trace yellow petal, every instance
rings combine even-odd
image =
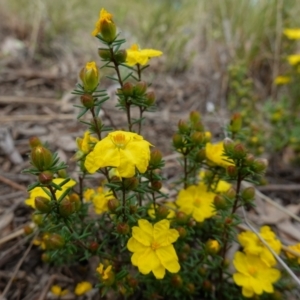
[[[253,297],[254,296],[254,292],[252,288],[248,289],[244,287],[242,289],[242,293],[244,297],[249,298]]]
[[[127,243],[127,247],[129,251],[134,252],[144,252],[146,250],[146,246],[145,246],[135,239],[136,238],[131,237],[128,241]]]
[[[143,274],[147,274],[154,269],[158,269],[161,264],[157,256],[154,251],[150,248],[146,248],[148,249],[139,257],[138,264],[139,271]]]
[[[180,270],[180,266],[178,262],[178,258],[175,250],[173,246],[171,245],[164,247],[157,248],[156,253],[161,263],[168,271],[172,273],[176,273]]]
[[[139,242],[143,245],[149,247],[151,245],[153,238],[153,237],[149,235],[144,231],[140,228],[135,226],[132,229],[132,236]]]
[[[164,278],[165,274],[165,268],[161,265],[160,264],[157,268],[153,268],[153,271],[152,269],[154,276],[157,278],[155,279],[160,279]]]

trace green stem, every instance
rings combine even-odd
[[[97,135],[99,140],[101,140],[101,128],[98,127],[98,124],[94,109],[94,108],[93,106],[90,110],[92,114],[96,130]]]

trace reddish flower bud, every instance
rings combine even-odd
[[[194,143],[198,145],[203,143],[205,138],[205,137],[203,132],[194,132],[191,137],[191,141]]]
[[[165,218],[167,217],[169,213],[169,209],[167,207],[163,206],[159,206],[156,211],[156,215],[160,218]]]
[[[223,141],[223,146],[226,154],[227,153],[229,154],[232,153],[234,147],[234,143],[233,140],[232,140],[229,138],[225,138]]]
[[[83,203],[81,203],[79,195],[75,193],[71,193],[73,194],[69,195],[69,201],[72,203],[74,203],[75,209],[75,211],[79,211],[81,207],[81,204]]]
[[[38,177],[40,183],[45,184],[50,184],[52,181],[53,177],[53,173],[49,171],[45,171],[41,173],[40,173]]]
[[[195,285],[192,283],[187,283],[186,286],[186,288],[189,294],[194,294],[195,292]]]
[[[111,198],[108,202],[108,208],[111,213],[115,213],[117,209],[120,205],[120,204],[119,200],[118,200],[114,198],[112,200]]]
[[[228,176],[232,178],[234,178],[238,175],[238,171],[236,167],[237,166],[232,165],[228,165],[230,166],[227,166],[226,171]]]
[[[29,140],[29,144],[31,149],[32,149],[38,146],[42,146],[42,144],[39,138],[34,136],[33,138],[32,136]]]
[[[180,211],[176,212],[176,214],[175,219],[177,223],[182,224],[186,224],[189,218],[187,214],[181,211]]]
[[[194,130],[198,131],[202,131],[200,132],[204,131],[204,127],[202,123],[203,122],[196,122],[198,123],[194,124],[193,129],[194,127]]]
[[[227,207],[227,203],[225,198],[221,195],[216,195],[214,198],[214,206],[215,206],[217,210],[222,210],[226,208]]]
[[[230,129],[232,133],[237,133],[241,130],[242,124],[242,117],[240,113],[234,113],[232,117],[230,123]]]
[[[225,222],[225,224],[229,225],[232,224],[233,220],[232,218],[228,217],[226,217]]]
[[[212,283],[208,280],[204,280],[202,286],[205,291],[210,292],[212,291]]]
[[[53,250],[58,249],[59,249],[63,248],[65,244],[65,240],[64,239],[61,235],[55,233],[51,235],[45,240],[45,241],[47,249]]]
[[[137,206],[135,205],[130,205],[129,209],[130,213],[131,214],[135,214],[137,211]]]
[[[90,108],[94,107],[94,99],[92,95],[88,94],[83,94],[85,95],[82,95],[80,99],[83,106],[90,109]]]
[[[38,147],[33,148],[31,152],[31,161],[34,166],[40,171],[42,171],[46,170],[50,168],[53,162],[53,156],[51,152],[47,148],[40,146],[36,146]]]
[[[47,213],[51,211],[51,207],[50,200],[46,198],[42,197],[36,197],[35,200],[35,206],[37,210],[43,213]]]
[[[188,254],[190,253],[191,249],[190,245],[186,243],[185,243],[182,248],[182,252]]]
[[[93,242],[90,242],[89,246],[89,250],[93,253],[96,253],[99,247],[99,244],[95,241],[91,241]]]
[[[163,184],[159,181],[152,181],[151,184],[152,189],[156,191],[159,191],[161,189],[162,185]]]
[[[129,234],[130,230],[130,226],[126,223],[120,223],[118,224],[116,229],[118,233],[125,235]]]
[[[241,144],[239,143],[235,145],[233,149],[232,156],[237,159],[241,159],[245,157],[247,153],[245,147]]]
[[[132,96],[134,91],[134,87],[132,83],[128,82],[127,82],[125,83],[124,83],[122,88],[122,92],[125,97],[128,97]]]
[[[25,235],[29,235],[33,232],[33,228],[31,226],[27,225],[26,224],[23,228],[24,232]]]
[[[254,155],[253,155],[249,153],[246,155],[245,162],[245,164],[246,166],[250,166],[254,163],[255,159]]]
[[[74,213],[76,209],[75,208],[75,203],[71,202],[68,198],[65,198],[60,202],[59,207],[59,212],[62,217],[67,217]]]
[[[130,178],[125,178],[123,182],[124,188],[129,191],[135,190],[138,187],[139,183],[139,179],[137,177],[134,177]]]
[[[127,278],[128,285],[132,288],[134,289],[138,286],[138,282],[139,283],[137,279],[132,277],[128,277],[130,278]]]
[[[154,104],[156,100],[156,97],[154,92],[152,91],[148,92],[147,92],[145,96],[146,96],[145,103],[146,105],[150,106]]]
[[[187,232],[185,228],[183,227],[179,227],[175,229],[178,231],[179,235],[180,238],[183,239],[187,236]]]
[[[173,286],[178,288],[182,287],[183,283],[183,281],[180,275],[176,274],[174,275],[172,275],[171,280],[172,287]]]

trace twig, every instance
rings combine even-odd
[[[23,191],[27,191],[27,188],[26,187],[12,181],[11,180],[4,177],[0,175],[0,181],[1,181],[6,184],[9,185],[15,189],[17,189]]]
[[[26,250],[22,257],[19,261],[12,275],[3,292],[0,299],[3,300],[5,299],[5,296],[8,292],[20,268],[30,251],[32,247],[33,243],[33,242],[35,238],[38,234],[37,232],[35,236],[31,241],[30,244]]]
[[[43,105],[47,104],[52,105],[61,105],[61,101],[55,98],[48,98],[32,97],[28,97],[8,96],[0,96],[0,103],[9,104],[13,103],[32,104],[38,104]]]
[[[9,235],[5,236],[4,237],[0,239],[0,245],[1,245],[15,238],[24,234],[24,229],[22,229],[24,228],[20,229],[14,232]]]
[[[268,203],[274,206],[291,217],[299,222],[300,222],[300,217],[299,217],[279,204],[274,201],[256,189],[255,191],[256,195],[260,197],[260,198],[264,200]],[[245,187],[249,187],[252,186],[251,184],[247,182],[243,182],[243,184]]]
[[[74,114],[59,114],[55,115],[17,115],[5,116],[1,116],[0,121],[0,123],[10,122],[27,121],[38,122],[38,121],[42,122],[56,120],[75,120]]]

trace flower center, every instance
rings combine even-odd
[[[255,267],[253,266],[248,266],[248,271],[250,275],[255,276],[255,275],[257,271]]]
[[[194,203],[193,203],[195,207],[200,207],[201,205],[201,200],[198,198],[194,200]]]
[[[158,242],[154,241],[153,241],[151,245],[152,250],[157,250],[160,246]]]
[[[124,134],[123,133],[119,133],[115,135],[112,138],[113,142],[117,148],[119,148],[124,149],[127,143],[126,142],[126,138]]]

